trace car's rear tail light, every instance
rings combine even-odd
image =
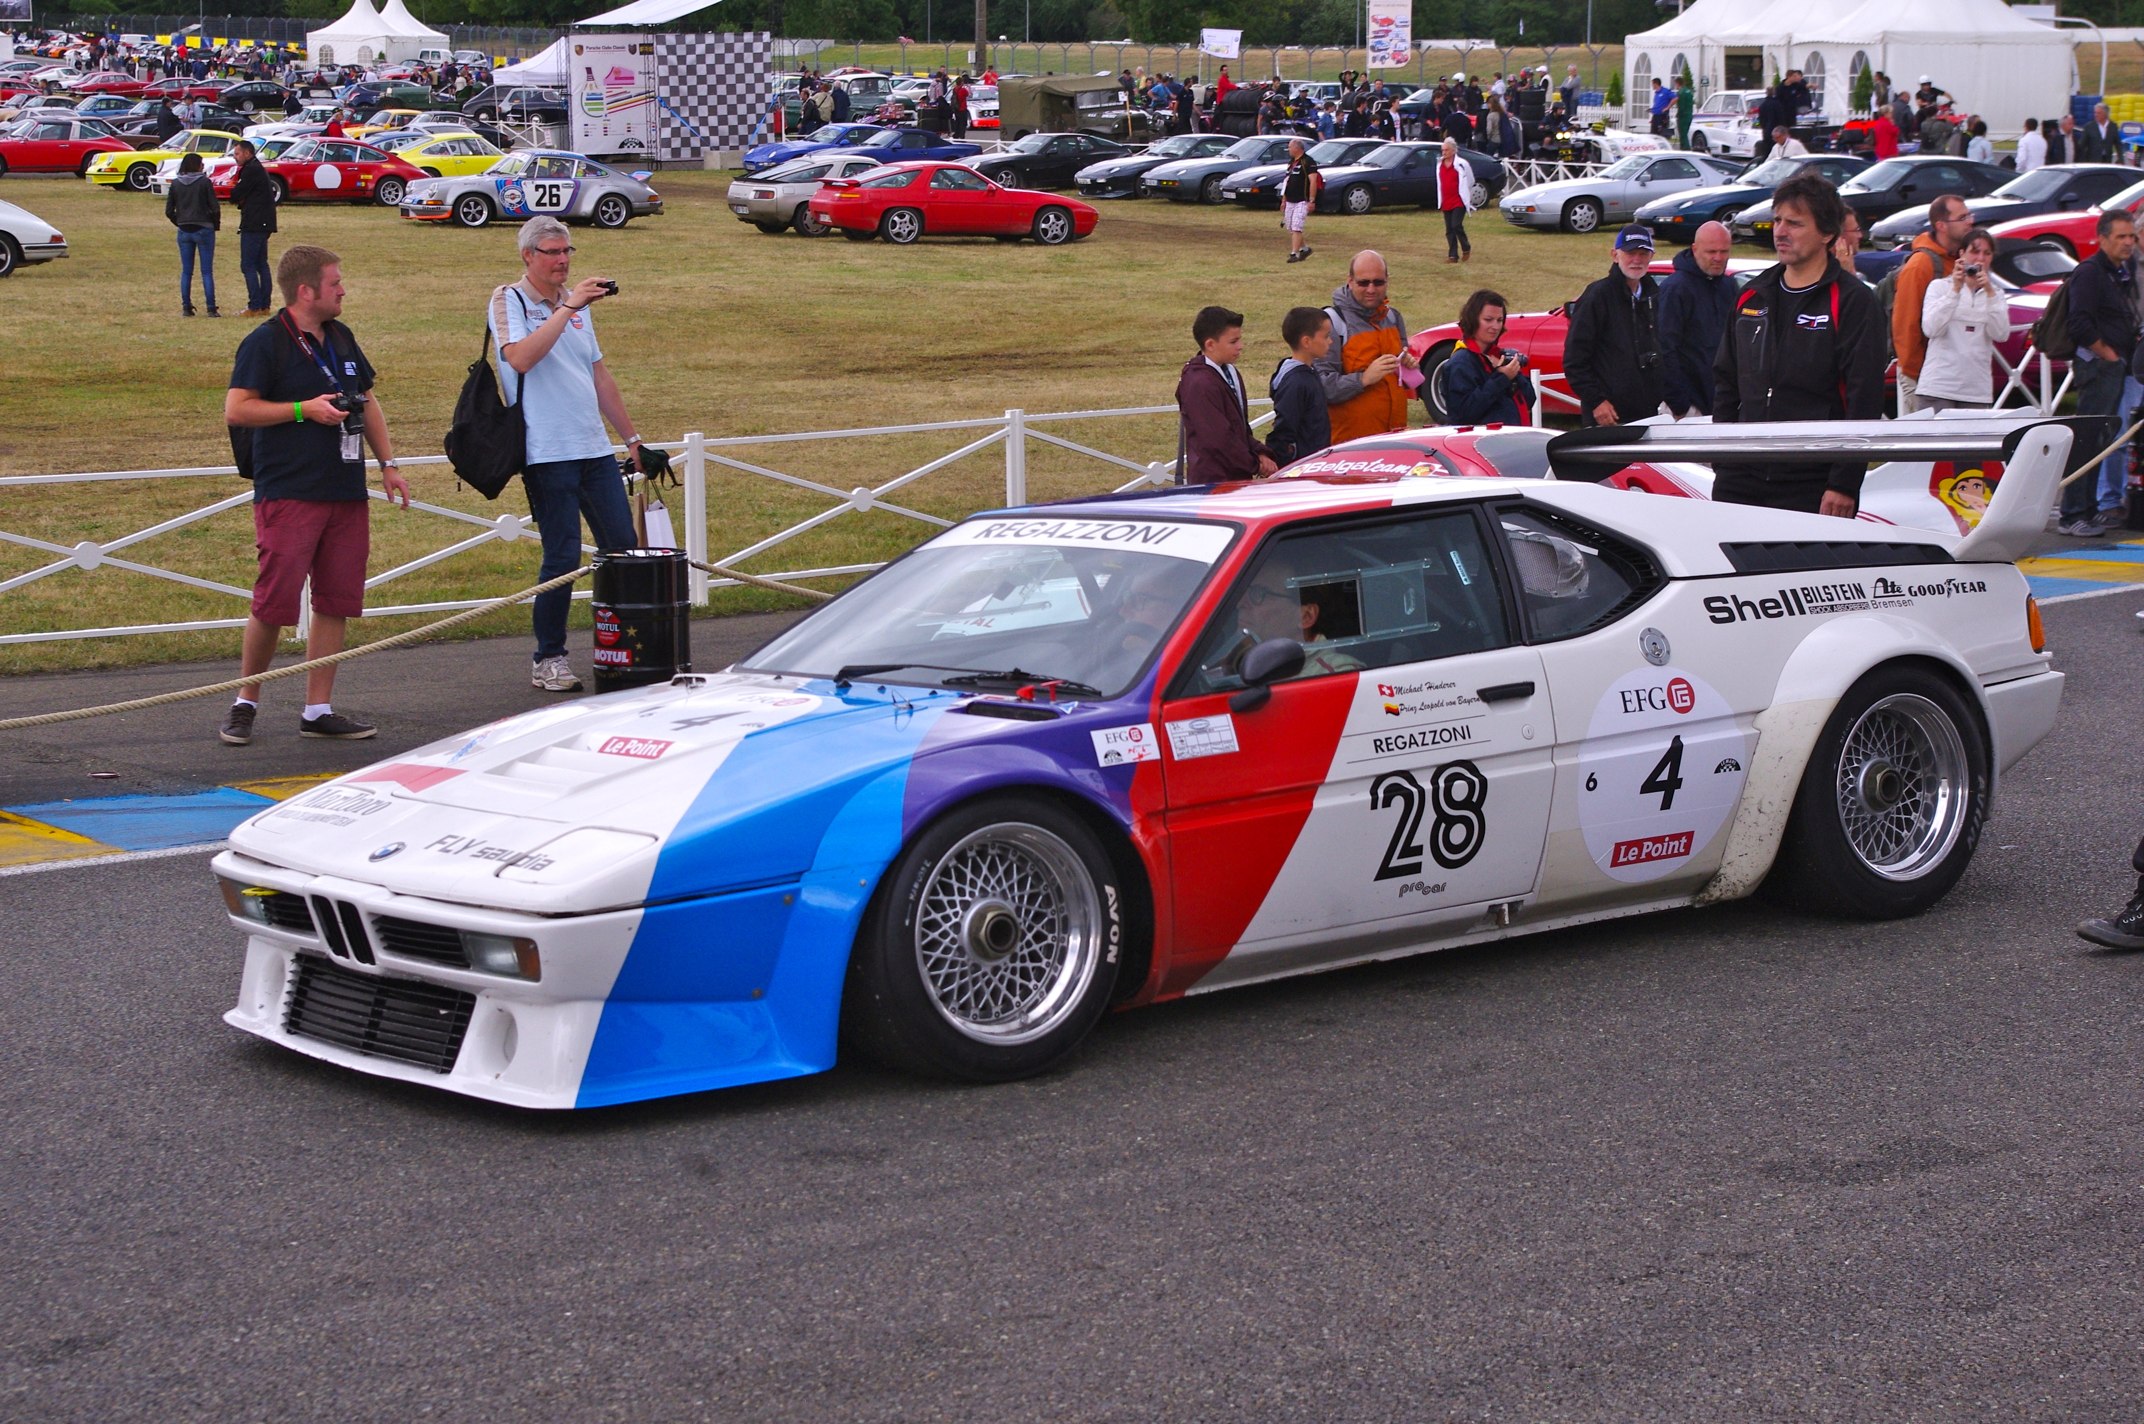
[[[2046,651],[2046,637],[2043,621],[2035,598],[2028,594],[2026,601],[2026,617],[2031,647],[2036,654]]]

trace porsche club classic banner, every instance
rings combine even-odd
[[[569,61],[572,144],[579,152],[593,156],[653,155],[656,132],[656,93],[654,43],[648,35],[575,36]]]
[[[1368,64],[1372,70],[1402,68],[1411,63],[1413,50],[1411,0],[1367,0]]]
[[[1205,55],[1228,59],[1240,58],[1241,29],[1204,28],[1201,32],[1200,52]]]

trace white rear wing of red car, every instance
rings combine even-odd
[[[2022,413],[1974,413],[1894,420],[1785,422],[1728,425],[1666,423],[1583,428],[1551,439],[1547,454],[1559,480],[1600,480],[1633,463],[1674,462],[1806,466],[1820,459],[1883,461],[2003,461],[2005,471],[1981,520],[1952,550],[1959,561],[2013,561],[2025,554],[2044,529],[2076,441],[2092,438],[2101,422]]]

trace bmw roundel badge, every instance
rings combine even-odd
[[[405,842],[394,842],[382,846],[371,853],[368,858],[371,862],[379,862],[391,857],[405,849]]]

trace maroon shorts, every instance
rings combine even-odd
[[[332,617],[358,617],[363,613],[365,572],[369,550],[369,500],[327,502],[295,499],[258,501],[253,505],[260,568],[250,605],[253,618],[284,628],[298,623],[303,585],[309,575],[312,581],[311,602],[314,613]]]

